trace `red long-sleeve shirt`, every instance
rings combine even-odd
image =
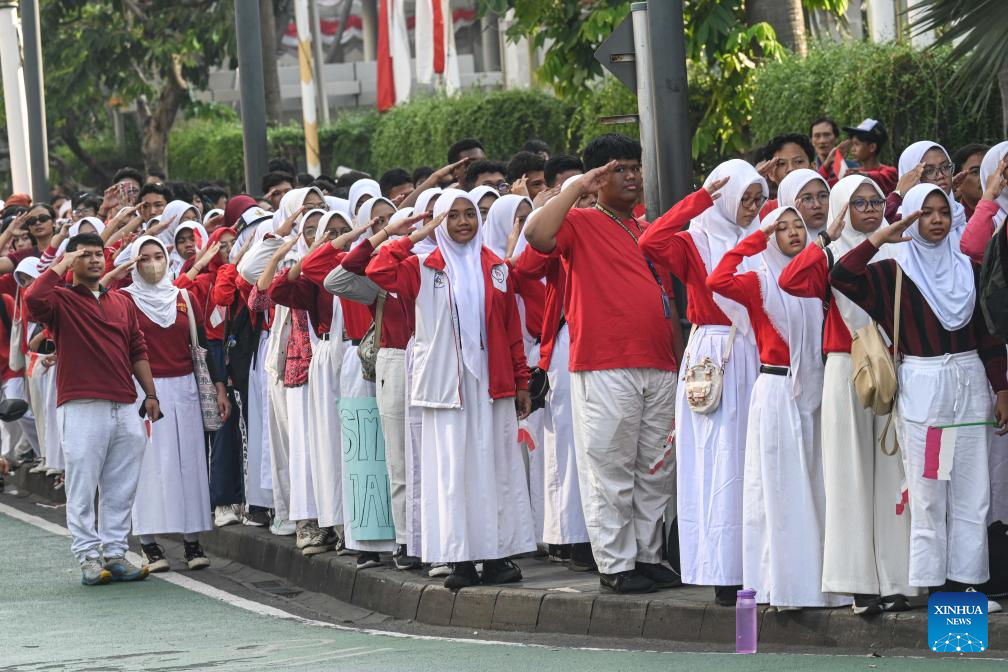
[[[681,201],[650,225],[641,237],[639,244],[643,253],[679,279],[687,288],[687,316],[690,322],[697,325],[730,325],[731,321],[716,304],[713,293],[707,286],[707,270],[691,235],[683,230],[691,220],[713,205],[713,201],[707,191],[702,188]]]
[[[495,399],[514,397],[516,390],[527,390],[530,376],[524,348],[512,281],[509,273],[506,293],[495,290],[490,272],[493,265],[503,263],[491,252],[484,247],[480,256],[485,279],[485,324],[487,336],[486,352],[489,372],[489,395]],[[415,313],[421,283],[419,258],[411,252],[413,242],[407,237],[382,246],[367,268],[367,276],[386,291],[398,293],[406,309]],[[424,262],[428,267],[443,270],[444,262],[439,251],[435,250]]]
[[[786,292],[796,297],[825,299],[827,291],[832,292],[828,285],[829,275],[828,260],[825,252],[816,244],[808,246],[794,258],[782,272],[778,279],[779,286]],[[823,353],[837,352],[842,353],[850,353],[852,340],[850,331],[839,310],[831,299],[825,318],[823,338]]]
[[[960,250],[978,264],[982,263],[985,250],[988,243],[994,235],[995,227],[994,217],[1000,209],[996,201],[983,199],[978,204],[968,222],[965,230],[960,241]]]
[[[736,273],[738,267],[745,258],[753,256],[765,250],[767,246],[767,236],[760,230],[744,239],[732,250],[726,253],[718,265],[707,279],[707,286],[712,290],[743,305],[747,310],[753,328],[759,351],[761,364],[786,367],[790,366],[790,357],[789,348],[771,322],[764,308],[759,278],[755,272]]]
[[[877,169],[869,170],[865,170],[861,168],[854,168],[849,174],[859,174],[869,178],[876,182],[884,195],[887,195],[895,189],[898,181],[898,172],[896,167],[880,164]],[[833,165],[824,163],[817,171],[826,179],[828,184],[832,188],[840,178],[835,173],[833,169]]]
[[[327,275],[340,264],[347,254],[342,250],[337,250],[329,243],[318,248],[302,260],[302,275],[313,282],[324,292],[324,281]],[[347,338],[358,341],[365,336],[372,322],[372,315],[367,306],[351,301],[340,300],[340,304],[343,315],[344,329]]]
[[[57,405],[79,399],[99,399],[122,403],[133,403],[137,396],[133,381],[133,363],[147,359],[147,348],[133,302],[124,294],[102,290],[98,298],[84,286],[61,286],[62,278],[50,269],[41,274],[26,292],[26,303],[32,320],[45,323],[52,331],[62,365],[57,368]]]
[[[529,245],[519,256],[514,265],[514,273],[526,282],[537,282],[542,278],[546,279],[543,304],[540,344],[540,359],[537,365],[544,370],[549,369],[556,338],[560,328],[563,311],[567,278],[566,268],[561,258],[542,254]]]
[[[277,304],[306,311],[313,330],[318,338],[330,332],[332,322],[334,297],[323,290],[303,274],[292,281],[289,277],[290,270],[286,269],[275,276],[268,290],[269,298]]]
[[[393,293],[387,293],[383,309],[382,330],[380,344],[380,348],[405,349],[415,329],[415,312],[407,311],[403,302],[399,296]],[[371,260],[374,249],[369,239],[365,239],[342,258],[341,266],[347,271],[359,276],[366,276],[366,269]],[[376,314],[377,301],[367,307],[373,319]]]

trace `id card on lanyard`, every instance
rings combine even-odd
[[[660,290],[662,306],[665,319],[669,320],[672,318],[671,301],[658,272],[651,260],[645,256],[643,257]],[[596,203],[595,208],[610,218],[632,238],[635,244],[638,244],[638,236],[633,233],[620,219],[616,214],[610,211],[599,203]],[[632,218],[639,231],[642,229],[634,216]]]

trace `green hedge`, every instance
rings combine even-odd
[[[902,149],[914,141],[928,139],[940,142],[952,153],[958,147],[971,142],[995,142],[1000,136],[1000,102],[995,95],[979,117],[966,111],[966,101],[949,100],[946,86],[953,70],[943,61],[944,51],[918,51],[906,44],[877,44],[866,42],[835,45],[814,45],[805,60],[792,55],[779,62],[765,64],[757,71],[751,129],[754,143],[761,143],[782,132],[808,132],[810,121],[824,114],[833,117],[841,126],[854,125],[869,117],[881,120],[890,132],[890,140],[883,153],[883,162],[893,164]]]

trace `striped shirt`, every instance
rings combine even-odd
[[[909,277],[904,274],[903,289],[901,300],[901,325],[899,339],[899,349],[902,354],[918,357],[937,357],[976,350],[985,367],[988,379],[995,392],[1007,389],[1006,372],[1008,365],[1005,343],[988,332],[981,309],[975,308],[971,321],[961,329],[951,332],[944,328],[922,294]],[[869,263],[878,250],[870,241],[864,241],[837,261],[831,272],[830,284],[862,308],[880,325],[891,340],[893,328],[896,263],[893,259]]]

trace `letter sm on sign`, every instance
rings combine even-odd
[[[361,398],[344,398],[339,401],[342,434],[344,506],[345,524],[350,525],[352,539],[364,541],[394,540],[395,532],[391,511],[389,482],[386,459],[384,438],[375,397]]]

